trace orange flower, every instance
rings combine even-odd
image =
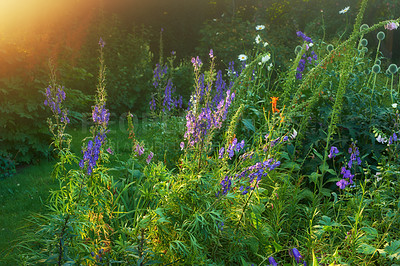
[[[277,102],[279,98],[280,97],[270,97],[272,101],[269,103],[272,103],[272,111],[273,113],[278,112],[279,114],[279,111],[276,107]]]

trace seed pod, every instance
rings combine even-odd
[[[327,45],[327,48],[326,48],[328,52],[331,52],[334,48],[332,44]]]
[[[360,30],[361,31],[368,29],[370,27],[366,24],[362,24],[364,25],[361,25]]]
[[[365,47],[368,45],[368,40],[364,38],[360,41],[360,44]]]
[[[375,64],[380,65],[381,65],[381,60],[377,59],[375,62]]]
[[[381,41],[385,39],[385,33],[381,31],[377,33],[377,39]]]
[[[372,67],[372,71],[376,74],[380,72],[381,70],[381,69],[380,65],[376,64]]]
[[[393,76],[398,70],[397,65],[395,64],[391,64],[390,66],[389,64],[388,70]]]

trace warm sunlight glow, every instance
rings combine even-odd
[[[29,68],[38,63],[45,63],[50,55],[56,58],[60,45],[66,45],[74,49],[79,49],[87,33],[88,26],[100,1],[90,0],[80,1],[82,0],[0,0],[0,50],[7,51],[8,58],[0,56],[0,76],[6,75],[10,73],[18,67],[14,62],[23,61],[23,68]],[[4,62],[9,63],[4,66]]]

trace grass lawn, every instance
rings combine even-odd
[[[9,178],[0,180],[0,242],[0,265],[16,265],[12,263],[15,256],[10,248],[18,241],[18,237],[23,233],[23,228],[30,214],[35,213],[44,213],[46,210],[44,203],[49,195],[49,191],[58,188],[58,181],[51,178],[51,174],[53,163],[46,161],[42,161],[37,165],[30,166],[19,170],[17,174]]]

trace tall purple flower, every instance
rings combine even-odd
[[[96,106],[93,107],[92,112],[92,117],[93,121],[95,124],[103,126],[105,128],[107,127],[109,120],[109,118],[110,114],[108,109],[107,108],[106,110],[104,105],[100,107],[96,105]]]
[[[45,96],[46,94],[46,100],[45,98],[44,104],[45,106],[49,106],[51,110],[56,117],[60,117],[60,121],[63,123],[69,123],[70,121],[67,115],[68,115],[68,110],[66,109],[62,109],[62,102],[66,99],[66,95],[64,91],[64,87],[58,86],[54,89],[50,84],[46,89]]]
[[[103,48],[104,48],[105,44],[105,43],[101,37],[100,36],[99,43],[100,47]]]
[[[278,265],[274,258],[272,256],[268,258],[268,260],[271,266],[278,266]]]
[[[147,158],[146,161],[148,165],[150,163],[152,159],[154,154],[152,153],[154,152],[150,152],[150,153]]]
[[[82,150],[83,155],[83,159],[79,162],[79,166],[83,169],[86,164],[87,168],[87,171],[86,171],[88,175],[91,175],[97,164],[100,155],[102,143],[105,139],[105,135],[96,135],[94,141],[90,140],[89,141],[86,148]]]
[[[312,39],[304,34],[303,32],[299,31],[296,32],[296,33],[298,37],[300,37],[305,41],[311,43],[313,43]]]
[[[328,156],[330,158],[335,158],[336,156],[339,152],[340,151],[336,148],[338,147],[332,146],[330,150],[330,152]]]
[[[136,144],[135,151],[138,155],[139,156],[141,156],[144,152],[144,147],[140,146],[142,145]]]
[[[192,63],[195,70],[195,71],[199,70],[202,65],[202,63],[201,59],[197,56],[195,59],[194,56],[191,60]]]
[[[219,103],[216,109],[213,109],[209,106],[203,107],[197,115],[193,110],[189,110],[186,115],[186,130],[184,138],[188,140],[188,146],[192,147],[197,143],[204,139],[205,136],[211,131],[215,129],[221,128],[223,122],[226,118],[229,106],[230,106],[235,96],[233,92],[231,93],[229,89],[226,93],[226,98]]]
[[[293,248],[293,249],[289,251],[290,255],[294,257],[297,263],[300,263],[300,259],[302,259],[303,258],[297,248]]]

